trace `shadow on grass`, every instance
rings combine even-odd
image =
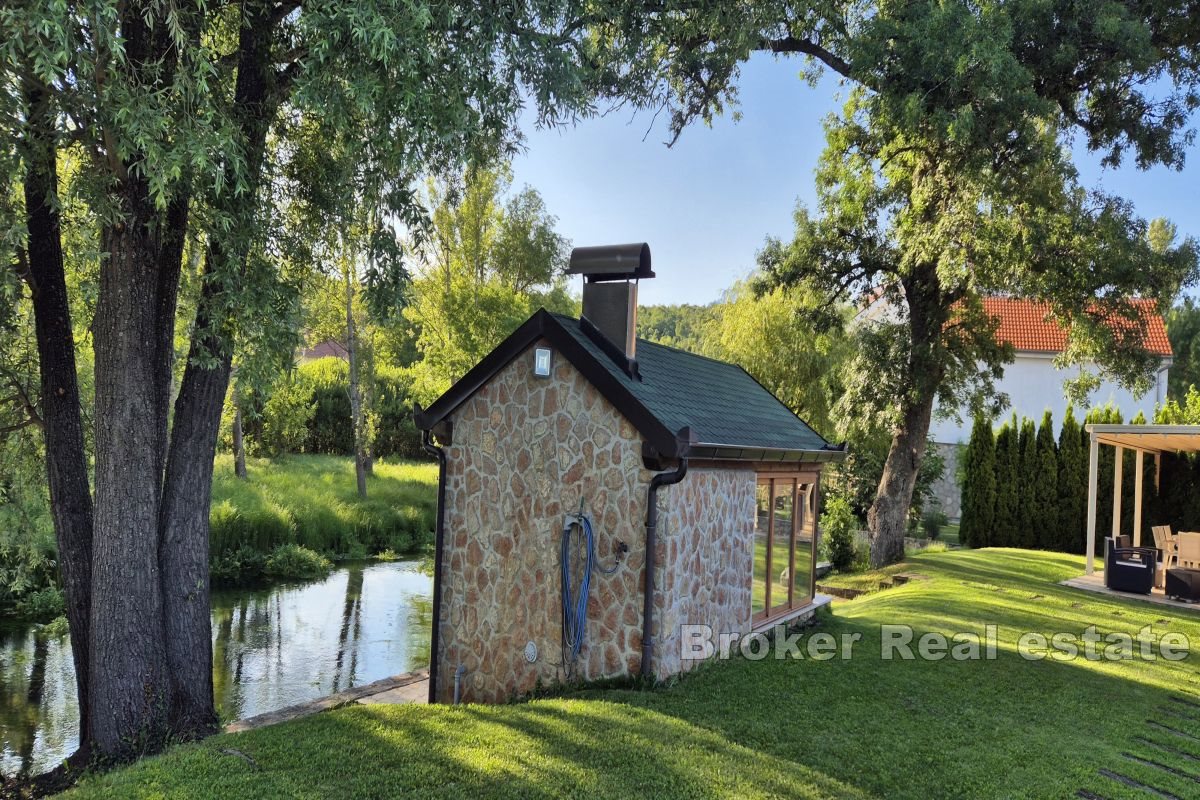
[[[1101,633],[1118,630],[1133,635],[1144,625],[1183,633],[1200,648],[1200,620],[1180,619],[1155,606],[1111,600],[1078,604],[1078,595],[1054,582],[1078,570],[1078,558],[1059,555],[996,551],[957,555],[933,554],[916,559],[933,578],[846,604],[822,627],[830,633],[862,636],[848,661],[735,661],[707,666],[665,693],[608,693],[604,697],[675,715],[736,742],[797,763],[885,797],[1062,797],[1088,786],[1104,797],[1122,796],[1109,781],[1098,777],[1098,767],[1133,770],[1123,755],[1147,730],[1147,718],[1162,716],[1175,698],[1198,694],[1195,655],[1183,661],[1027,661],[1016,653],[1016,639],[1023,631],[1080,633],[1094,623]],[[915,633],[968,631],[982,634],[986,623],[998,624],[1000,641],[995,661],[888,661],[881,658],[881,624],[909,624]],[[1177,778],[1155,773],[1157,784],[1170,791]],[[1188,758],[1161,754],[1159,759],[1190,768]]]
[[[716,732],[653,711],[615,703],[556,700],[514,706],[442,708],[359,706],[315,716],[289,725],[218,738],[176,750],[114,774],[91,779],[69,797],[325,798],[330,797],[537,797],[662,798],[729,797],[864,798],[870,795],[817,771],[734,743]]]
[[[506,706],[349,708],[278,727],[203,742],[87,783],[76,797],[576,797],[711,797],[1042,798],[1072,796],[1081,788],[1115,800],[1133,793],[1098,772],[1105,767],[1182,798],[1195,796],[1189,759],[1200,758],[1200,704],[1195,697],[1196,661],[1025,661],[1013,649],[1020,630],[1080,634],[1088,624],[1134,633],[1142,624],[1165,624],[1200,643],[1200,622],[1165,616],[1165,610],[1103,597],[1087,604],[1054,582],[1078,568],[1078,558],[1014,551],[959,553],[914,558],[930,579],[843,605],[821,627],[831,633],[861,635],[851,660],[733,660],[704,666],[664,692],[594,691],[567,698]],[[900,622],[922,632],[980,631],[990,621],[1000,626],[1001,644],[996,661],[885,661],[880,654],[880,625]],[[1152,756],[1185,776],[1144,764]],[[254,764],[227,752],[231,747],[253,758]],[[1165,723],[1181,734],[1155,727],[1147,720]]]

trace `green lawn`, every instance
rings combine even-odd
[[[1150,796],[1098,773],[1102,767],[1181,798],[1196,797],[1200,754],[1200,704],[1196,661],[1032,662],[1019,658],[1014,647],[1019,631],[1082,633],[1087,626],[1135,634],[1143,625],[1186,634],[1200,648],[1200,614],[1077,592],[1055,584],[1082,569],[1080,557],[1018,549],[927,553],[910,558],[909,568],[930,578],[850,602],[838,601],[820,629],[862,635],[852,660],[737,660],[707,666],[668,689],[650,692],[611,690],[501,707],[351,707],[263,730],[209,739],[105,776],[89,778],[69,796],[79,798],[572,797],[793,797],[970,798],[1068,797],[1082,789],[1109,800]],[[985,622],[999,625],[999,658],[994,661],[883,661],[879,645],[881,624],[910,624],[919,632],[982,632]],[[1148,725],[1152,718],[1184,735]]]

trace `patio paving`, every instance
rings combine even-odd
[[[1062,581],[1060,585],[1114,597],[1137,600],[1189,611],[1195,613],[1200,613],[1200,603],[1190,603],[1177,600],[1169,599],[1160,588],[1154,588],[1149,595],[1116,591],[1105,586],[1103,572],[1098,571],[1091,575],[1084,575]]]

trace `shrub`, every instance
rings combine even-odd
[[[316,410],[316,404],[312,396],[311,388],[301,376],[294,374],[287,374],[277,382],[263,405],[259,449],[262,453],[271,455],[292,452],[301,452],[304,448]]]
[[[826,544],[829,559],[835,571],[844,572],[852,568],[856,560],[855,534],[858,525],[848,501],[842,497],[833,497],[827,503],[820,521]]]
[[[959,534],[961,543],[971,547],[986,547],[991,543],[994,531],[997,493],[996,480],[996,452],[991,420],[985,416],[979,414],[975,419],[970,439],[962,463],[963,469],[961,501],[961,514]]]
[[[256,583],[263,580],[266,555],[248,546],[242,546],[234,550],[210,557],[210,582],[217,586],[237,586]]]
[[[329,559],[314,551],[296,544],[286,544],[278,547],[266,558],[264,569],[265,574],[273,578],[282,579],[310,580],[327,576],[332,569],[332,564]]]
[[[15,616],[22,619],[33,621],[50,621],[65,614],[65,599],[63,591],[55,586],[49,586],[44,588],[24,594],[15,604]]]
[[[56,545],[45,475],[44,449],[40,435],[27,428],[0,438],[0,613],[16,613],[44,620],[54,604],[46,605],[50,597],[57,580]]]
[[[60,615],[43,625],[39,631],[39,636],[59,638],[69,634],[69,624],[65,615]]]
[[[943,527],[948,523],[948,519],[945,513],[939,508],[935,508],[927,509],[923,514],[921,520],[921,529],[927,539],[932,540],[936,540],[939,536]]]
[[[248,427],[249,436],[259,438],[258,450],[265,454],[296,453],[351,455],[355,450],[349,391],[348,363],[336,357],[327,357],[304,363],[293,373],[277,382],[263,406],[259,423]],[[371,450],[375,457],[424,458],[420,435],[412,418],[411,379],[406,371],[380,364],[376,369],[372,380],[363,382],[368,398],[368,411],[375,429]]]

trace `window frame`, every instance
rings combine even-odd
[[[751,594],[750,603],[753,626],[759,627],[783,618],[811,604],[815,595],[815,575],[818,547],[819,528],[816,523],[820,473],[771,471],[756,473],[756,495],[755,528],[758,524],[757,489],[765,485],[767,489],[767,518],[765,567],[766,571],[762,610],[754,611],[754,556],[751,560]],[[787,554],[789,579],[785,590],[775,585],[773,577],[775,559],[775,501],[777,496],[777,485],[788,486],[792,494],[791,525]],[[796,549],[800,534],[811,528],[812,535],[808,580],[809,593],[801,599],[795,596]],[[775,594],[786,591],[786,599],[783,603],[776,602]]]

